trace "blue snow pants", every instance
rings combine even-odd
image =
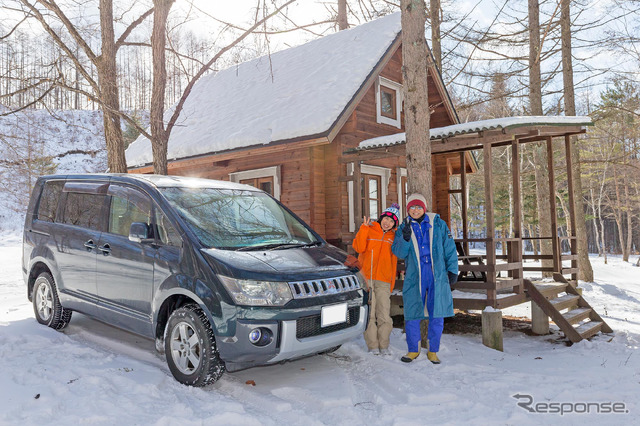
[[[428,338],[430,352],[438,352],[444,323],[444,318],[433,318],[432,316],[434,305],[434,291],[435,287],[434,278],[431,262],[431,254],[429,244],[429,232],[430,224],[428,222],[420,224],[414,222],[412,225],[413,230],[416,234],[420,250],[421,287],[422,303],[424,307],[426,297],[427,310],[429,315]],[[420,320],[409,320],[405,322],[405,327],[408,349],[409,352],[419,352],[421,343]]]

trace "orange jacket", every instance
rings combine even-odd
[[[371,226],[363,225],[360,228],[352,244],[355,251],[359,253],[358,259],[362,267],[362,272],[366,278],[390,283],[391,289],[393,290],[396,278],[397,262],[397,257],[392,253],[391,248],[395,234],[395,230],[390,230],[385,233],[378,222],[374,222]]]

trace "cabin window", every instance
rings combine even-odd
[[[280,200],[281,189],[280,170],[280,166],[274,166],[270,167],[229,173],[230,181],[250,185],[268,193],[278,200]]]
[[[362,211],[362,215],[368,216],[375,220],[387,206],[387,197],[391,173],[391,169],[377,166],[373,166],[362,164],[361,169],[360,195]],[[348,182],[349,220],[349,232],[355,232],[355,201],[354,186],[353,182]],[[349,176],[353,175],[354,167],[353,163],[347,164],[347,172]]]
[[[402,85],[391,80],[381,77],[380,76],[376,84],[376,99],[377,121],[378,123],[387,124],[398,128],[402,127],[401,121],[402,99]]]
[[[271,176],[267,177],[245,179],[241,179],[239,183],[246,184],[250,185],[263,191],[264,191],[273,196],[274,194],[273,189],[274,191],[274,183],[273,185],[274,178]]]
[[[361,181],[361,191],[362,209],[363,215],[369,217],[373,220],[377,220],[382,210],[381,189],[381,176],[371,175],[363,175]]]

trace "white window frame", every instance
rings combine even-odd
[[[379,123],[391,125],[400,129],[402,127],[401,118],[403,98],[403,94],[402,85],[396,82],[380,76],[376,82],[376,108],[377,122]],[[388,117],[383,116],[381,112],[381,92],[380,87],[383,86],[396,92],[396,119],[392,119]]]
[[[280,165],[251,170],[229,173],[229,181],[238,183],[242,180],[269,177],[273,177],[274,187],[274,193],[273,195],[275,199],[280,200],[281,192],[281,178]]]
[[[397,185],[398,203],[401,207],[400,206],[400,210],[402,209],[403,204],[406,204],[406,198],[408,195],[403,193],[404,189],[402,183],[402,178],[407,176],[407,169],[402,167],[398,167],[396,171]],[[400,211],[399,214],[399,220],[402,221],[404,212]],[[401,202],[403,196],[405,199],[405,203]]]
[[[362,164],[361,166],[361,174],[366,174],[380,176],[381,180],[381,202],[383,212],[387,207],[387,200],[388,190],[391,174],[391,169],[377,166]],[[355,217],[354,194],[354,181],[348,181],[348,194],[349,216],[349,232],[355,232]],[[353,176],[354,168],[354,163],[347,163],[347,172],[348,176]]]

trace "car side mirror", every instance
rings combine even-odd
[[[150,230],[149,226],[145,223],[141,222],[133,222],[130,227],[129,236],[129,240],[135,242],[140,243],[144,243],[152,241],[152,238],[150,238]]]

